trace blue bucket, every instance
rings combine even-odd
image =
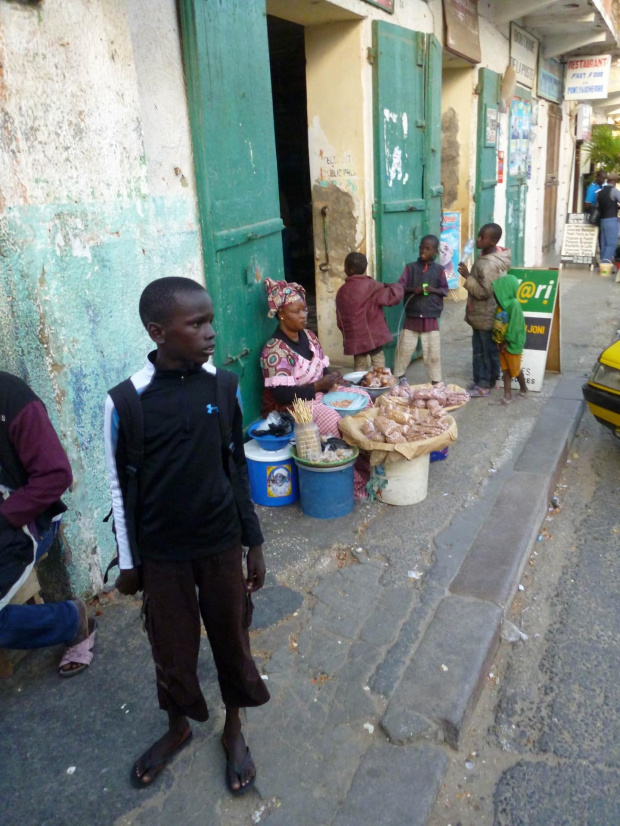
[[[295,459],[299,478],[300,500],[301,509],[303,513],[314,518],[327,519],[344,516],[351,512],[354,506],[353,459],[348,465],[332,467],[314,467],[302,464]]]
[[[255,440],[251,440],[244,445],[248,471],[252,500],[257,504],[270,507],[287,505],[296,502],[299,497],[298,477],[297,468],[290,454],[289,445],[277,451],[264,451]]]

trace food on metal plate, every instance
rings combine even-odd
[[[386,367],[376,368],[365,374],[359,386],[377,389],[383,387],[388,387],[396,385],[397,381],[395,377],[392,374],[390,369]]]

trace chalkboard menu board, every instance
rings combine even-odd
[[[588,265],[591,269],[596,262],[598,227],[587,223],[587,214],[569,214],[565,225],[561,253],[561,264],[575,264]]]

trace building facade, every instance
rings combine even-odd
[[[214,297],[218,338],[216,361],[240,374],[247,422],[258,416],[262,383],[257,358],[271,332],[262,283],[265,277],[297,280],[306,287],[321,342],[333,360],[343,360],[334,302],[348,251],[365,252],[371,276],[396,281],[426,232],[439,234],[444,209],[460,213],[462,246],[487,219],[502,224],[517,263],[532,267],[557,250],[571,192],[575,142],[573,108],[562,100],[562,82],[532,76],[527,57],[518,60],[520,84],[511,84],[510,65],[533,38],[541,55],[548,39],[547,16],[524,0],[517,20],[504,3],[470,0],[128,0],[59,0],[52,3],[0,4],[0,102],[2,109],[0,184],[0,312],[2,368],[23,376],[47,403],[76,473],[65,534],[71,553],[70,574],[76,592],[96,590],[113,551],[111,531],[101,522],[109,507],[103,455],[102,414],[106,390],[140,367],[150,347],[137,315],[138,295],[149,280],[166,275],[184,275],[204,282]],[[394,309],[388,318],[395,334],[401,311]],[[541,0],[551,19],[555,4]],[[597,20],[614,27],[597,9]]]

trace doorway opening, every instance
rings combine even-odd
[[[276,149],[281,216],[284,226],[282,236],[285,279],[301,284],[306,290],[309,313],[308,328],[317,331],[312,202],[308,139],[305,34],[303,26],[269,15],[267,19]]]

